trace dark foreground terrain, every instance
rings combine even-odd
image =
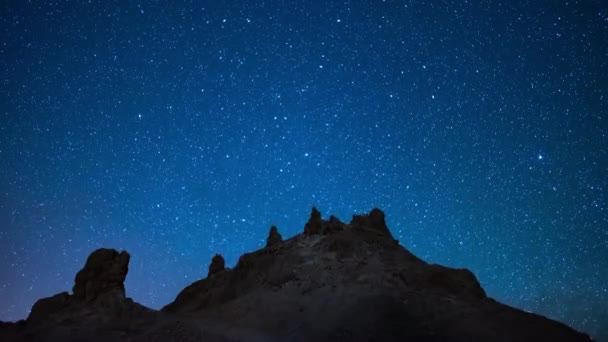
[[[223,258],[218,254],[212,260],[207,278],[197,281],[181,291],[175,300],[159,311],[147,308],[126,297],[123,283],[128,272],[129,254],[109,249],[99,249],[90,255],[84,267],[76,276],[72,295],[66,292],[36,301],[27,320],[14,323],[0,323],[0,341],[406,341],[591,341],[589,337],[561,323],[507,306],[487,297],[473,273],[465,269],[454,269],[424,262],[399,245],[386,226],[383,212],[375,208],[367,215],[355,215],[350,223],[344,223],[334,217],[323,221],[320,214],[314,207],[303,233],[284,241],[275,226],[271,228],[265,248],[242,255],[234,269],[225,268]]]

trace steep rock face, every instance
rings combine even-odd
[[[374,209],[368,214],[354,216],[350,223],[344,223],[335,217],[323,220],[319,211],[314,208],[302,234],[283,240],[275,226],[270,230],[265,248],[242,255],[233,269],[226,268],[223,257],[218,254],[213,257],[207,278],[194,282],[179,293],[175,300],[160,311],[150,310],[125,297],[123,282],[128,271],[129,254],[106,249],[94,251],[77,276],[73,296],[65,292],[38,301],[25,322],[0,324],[0,341],[201,341],[352,341],[396,341],[413,340],[436,341],[590,341],[589,337],[557,322],[501,304],[488,297],[472,272],[466,269],[455,269],[427,263],[412,254],[393,239],[382,211]]]

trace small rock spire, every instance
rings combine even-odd
[[[277,227],[273,225],[270,229],[267,239],[266,248],[270,247],[279,243],[282,242],[282,237],[280,233],[278,231]]]
[[[381,210],[377,208],[373,208],[370,213],[369,215],[369,219],[372,226],[373,227],[379,230],[384,231],[388,231],[388,229],[385,222],[385,215]]]
[[[321,234],[322,232],[322,224],[321,213],[315,208],[317,207],[313,207],[311,211],[311,214],[309,219],[304,228],[304,233],[307,234],[311,235],[316,234]]]
[[[222,254],[216,254],[212,259],[211,263],[209,266],[208,277],[216,273],[223,271],[225,268],[225,263],[224,258],[220,255]]]

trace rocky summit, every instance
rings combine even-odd
[[[193,283],[180,292],[174,301],[158,311],[147,308],[126,297],[123,283],[128,271],[129,253],[100,248],[92,253],[76,277],[72,295],[65,292],[35,302],[28,319],[14,323],[0,323],[0,341],[440,341],[591,341],[590,337],[558,322],[502,304],[488,297],[472,272],[466,269],[455,269],[427,263],[413,255],[393,238],[381,210],[375,208],[367,215],[355,215],[348,224],[332,216],[326,221],[315,207],[302,233],[284,241],[276,226],[270,228],[265,248],[242,255],[233,269],[226,268],[223,257],[218,254],[213,257],[207,277]]]

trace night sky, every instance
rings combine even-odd
[[[90,252],[101,246],[127,250],[132,256],[126,287],[128,297],[156,309],[172,301],[183,287],[206,276],[211,256],[220,251],[232,267],[242,253],[262,247],[272,223],[286,238],[302,231],[313,204],[327,217],[332,213],[344,220],[377,206],[386,212],[388,225],[402,245],[429,262],[472,269],[489,295],[505,303],[557,319],[599,337],[606,333],[608,316],[608,4],[604,1],[320,1],[38,1],[6,0],[0,3],[0,320],[24,319],[36,299],[71,289],[75,275]]]

